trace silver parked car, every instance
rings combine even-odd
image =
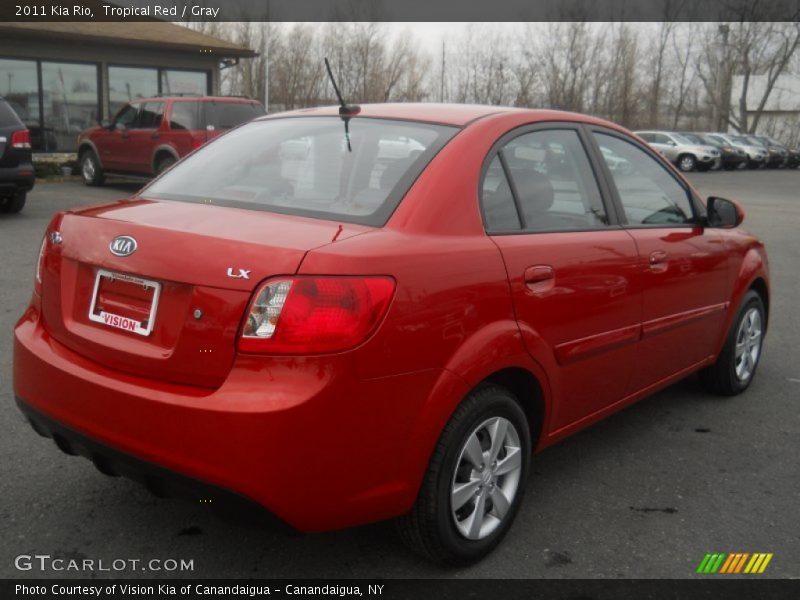
[[[699,145],[677,133],[662,131],[636,131],[635,133],[684,172],[696,170],[708,170],[712,168],[718,168],[721,164],[721,156],[718,149],[709,145]]]
[[[726,134],[713,132],[702,134],[705,136],[722,143],[735,146],[743,149],[747,155],[748,159],[748,167],[753,168],[760,168],[766,165],[768,157],[768,152],[765,147],[758,145],[754,145],[747,141],[744,137],[734,134]]]

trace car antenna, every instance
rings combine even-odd
[[[357,115],[360,111],[360,106],[356,105],[349,105],[345,103],[334,77],[327,57],[325,57],[324,61],[328,75],[340,104],[339,110],[339,114],[344,123],[345,129],[345,135],[347,143],[348,151],[352,152],[351,143],[349,132],[349,121],[352,116]]]

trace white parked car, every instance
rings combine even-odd
[[[683,172],[689,172],[695,170],[707,170],[721,167],[721,155],[719,150],[709,145],[699,145],[677,133],[662,131],[637,131],[633,132],[673,163]]]

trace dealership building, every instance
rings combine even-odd
[[[252,50],[171,23],[153,22],[70,22],[22,23],[0,22],[0,96],[8,100],[31,131],[35,152],[74,152],[76,137],[81,130],[113,115],[126,102],[148,96],[176,94],[216,94],[220,88],[220,70],[240,59],[256,56]]]

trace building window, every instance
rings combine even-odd
[[[209,93],[208,76],[207,72],[203,71],[193,71],[165,69],[161,71],[161,92],[163,95],[182,94],[188,94],[205,95]]]
[[[84,129],[96,125],[104,116],[113,117],[125,104],[145,98],[172,94],[205,95],[211,93],[209,71],[121,66],[109,66],[107,95],[109,115],[102,115],[98,85],[98,64],[0,58],[0,95],[6,99],[30,131],[34,152],[71,152],[76,150],[76,137]]]
[[[50,151],[55,150],[55,139],[52,133],[48,134],[41,128],[37,64],[34,60],[20,60],[0,59],[0,95],[4,96],[14,110],[30,131],[32,144],[36,151]]]
[[[99,121],[98,83],[97,65],[47,62],[41,62],[43,111],[45,131],[51,131],[55,138],[57,151],[74,151],[76,146],[76,137],[84,129],[94,125]]]
[[[109,100],[110,116],[114,116],[126,103],[135,101],[144,98],[156,96],[159,92],[159,83],[158,70],[153,68],[121,67],[110,66],[108,70],[109,90]]]

